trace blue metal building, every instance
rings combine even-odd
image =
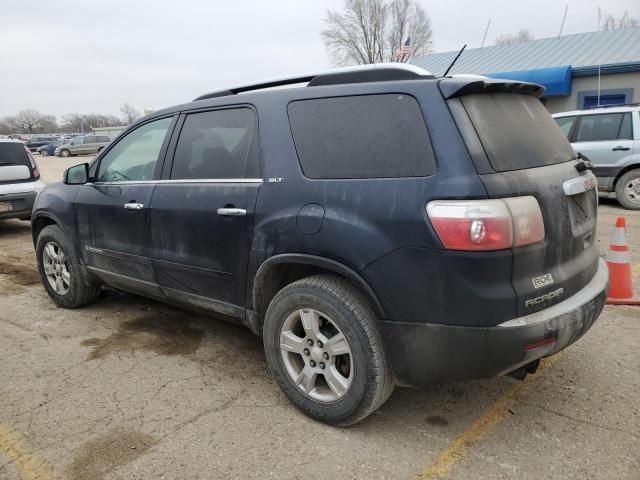
[[[531,81],[546,86],[545,103],[552,113],[570,110],[589,108],[599,105],[640,103],[640,27],[594,32],[543,39],[508,45],[500,45],[465,50],[449,74],[478,74],[492,77]],[[433,53],[411,60],[414,64],[424,68],[437,75],[442,75],[457,53],[453,52]]]

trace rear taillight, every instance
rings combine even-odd
[[[26,146],[24,147],[30,160],[34,178],[39,178],[40,174],[39,169],[37,163],[30,150]]]
[[[539,204],[533,196],[500,199],[460,201],[456,200],[443,200],[428,202],[427,213],[437,233],[445,248],[454,250],[483,251],[498,250],[540,242],[545,237],[544,224]]]

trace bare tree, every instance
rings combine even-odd
[[[624,12],[624,14],[618,18],[611,14],[605,14],[598,9],[599,21],[600,29],[605,31],[612,30],[636,27],[640,25],[640,19],[628,16],[628,12]]]
[[[424,9],[414,0],[344,0],[344,12],[328,11],[325,20],[327,27],[321,34],[326,47],[336,65],[368,64],[386,62],[397,60],[397,53],[405,40],[410,39],[411,53],[403,57],[404,62],[412,56],[423,55],[431,50],[432,42],[432,31],[429,17]]]
[[[534,39],[534,37],[530,31],[526,29],[520,29],[517,33],[513,34],[509,34],[503,35],[496,37],[496,45],[506,45],[526,42]]]
[[[93,114],[95,113],[87,114],[71,113],[63,116],[62,130],[68,132],[87,132],[92,128],[101,127],[120,126],[122,123],[120,119],[112,115]]]
[[[127,102],[128,103],[124,103],[120,109],[123,115],[123,122],[126,124],[130,124],[137,120],[137,119],[141,117],[140,113],[134,106]]]
[[[9,127],[11,129],[16,132],[25,133],[35,133],[43,128],[43,115],[38,111],[31,109],[27,109],[18,112],[15,116],[7,117],[5,120]]]

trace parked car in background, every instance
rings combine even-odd
[[[31,152],[36,152],[38,148],[56,140],[55,136],[38,136],[36,135],[27,140],[26,145]]]
[[[511,374],[519,379],[535,370],[540,360],[569,346],[588,331],[602,310],[607,295],[608,273],[596,243],[597,183],[539,100],[544,88],[533,84],[474,77],[437,78],[414,66],[401,64],[354,67],[218,91],[144,117],[131,126],[91,162],[68,168],[63,181],[44,188],[34,207],[32,230],[39,270],[47,293],[60,307],[75,308],[97,299],[103,284],[216,315],[244,325],[263,338],[267,364],[290,401],[311,417],[335,425],[350,425],[366,417],[384,402],[396,385],[410,386]],[[267,86],[294,86],[306,81],[308,87],[268,90]]]
[[[37,164],[31,153],[20,140],[12,139],[0,139],[0,219],[12,218],[29,219],[35,199],[38,193],[46,185],[41,181]]]
[[[49,143],[43,146],[39,147],[38,146],[37,153],[38,153],[43,156],[49,156],[54,155],[55,151],[56,148],[64,144],[65,142],[61,140],[57,140]]]
[[[54,152],[56,156],[67,157],[77,155],[86,155],[95,154],[101,151],[105,146],[109,144],[110,140],[109,136],[103,136],[88,135],[84,136],[79,136],[75,137],[68,143],[66,143],[56,148]]]
[[[636,210],[640,209],[640,106],[616,106],[553,114],[555,120],[567,137],[575,151],[581,153],[593,163],[593,171],[597,178],[599,190],[606,192],[615,192],[616,198],[624,208]]]

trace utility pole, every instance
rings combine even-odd
[[[482,43],[480,48],[483,48],[491,22],[491,18],[489,18],[487,23],[483,38]]]
[[[568,9],[568,4],[566,4],[565,7],[563,16],[559,32],[558,37],[561,37],[563,29],[565,22]]]

